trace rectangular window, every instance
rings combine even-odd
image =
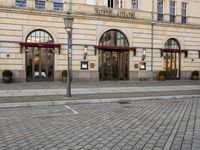
[[[26,0],[16,0],[16,7],[19,8],[25,8],[26,6]]]
[[[96,5],[96,0],[87,0],[86,3],[88,5]]]
[[[157,5],[158,13],[157,20],[159,21],[163,21],[163,0],[158,0]]]
[[[176,18],[175,15],[175,1],[170,1],[170,21],[171,23],[175,23]]]
[[[53,10],[58,12],[62,12],[63,10],[63,2],[58,2],[60,3],[56,2],[53,2]]]
[[[35,0],[35,8],[38,10],[45,10],[45,1],[41,0]]]
[[[132,9],[134,10],[138,10],[138,0],[132,0]]]
[[[182,12],[181,10],[182,18],[182,23],[185,24],[186,24],[187,20],[187,12],[186,14],[187,3],[183,2],[182,3]]]
[[[117,8],[123,8],[123,0],[104,0],[104,4],[106,7]]]

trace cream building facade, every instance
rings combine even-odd
[[[200,71],[200,15],[198,11],[200,8],[200,0],[178,0],[174,1],[166,0],[95,0],[81,0],[77,1],[63,0],[0,0],[0,72],[6,69],[11,70],[14,74],[13,78],[15,82],[34,81],[49,81],[61,80],[61,72],[67,68],[67,44],[68,40],[65,28],[64,18],[70,10],[74,20],[72,35],[72,74],[73,80],[122,80],[157,79],[159,70],[165,70],[167,73],[167,79],[189,79],[193,70]]]

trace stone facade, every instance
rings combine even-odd
[[[104,6],[103,0],[97,0],[95,5],[87,5],[85,0],[79,0],[81,1],[72,2],[72,15],[74,18],[73,30],[72,39],[73,37],[72,59],[73,79],[78,80],[99,80],[99,61],[98,50],[94,48],[94,45],[99,45],[99,41],[101,37],[106,31],[114,29],[123,33],[128,38],[129,47],[136,47],[136,52],[135,56],[133,51],[129,51],[129,80],[152,79],[157,79],[157,75],[159,71],[164,69],[164,59],[161,55],[161,49],[165,48],[165,43],[167,40],[172,38],[177,40],[181,49],[189,51],[185,57],[185,53],[180,53],[180,69],[181,79],[189,79],[192,71],[196,70],[200,71],[200,60],[199,56],[200,46],[200,15],[198,11],[200,8],[200,2],[196,1],[187,1],[187,24],[181,24],[181,0],[176,0],[176,19],[175,23],[169,23],[169,0],[164,0],[164,10],[163,14],[164,18],[163,22],[157,22],[157,1],[154,2],[154,14],[152,17],[152,1],[140,0],[138,4],[138,11],[132,11],[132,7],[131,0],[123,0],[123,8],[109,8]],[[67,0],[64,0],[63,5],[63,12],[57,12],[53,11],[53,0],[46,1],[46,7],[44,11],[40,11],[36,10],[34,0],[27,0],[26,8],[16,8],[14,0],[0,0],[0,72],[6,69],[11,69],[14,73],[14,81],[19,82],[26,81],[26,48],[21,48],[19,44],[21,42],[26,42],[26,38],[30,32],[39,29],[47,31],[53,38],[55,44],[61,44],[60,54],[58,49],[55,47],[54,62],[54,80],[61,80],[61,71],[67,68],[67,35],[63,18],[66,16],[69,5]],[[81,61],[88,61],[88,70],[81,70]],[[146,63],[146,70],[139,71],[141,61]],[[87,55],[85,60],[84,58],[84,50],[87,46]],[[145,49],[145,59],[142,60],[143,52]],[[117,13],[114,16],[109,12]],[[98,8],[100,12],[96,12]]]

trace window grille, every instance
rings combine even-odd
[[[35,8],[38,10],[45,10],[45,1],[37,0],[35,2]]]
[[[16,0],[16,7],[19,8],[25,8],[26,6],[26,0]]]

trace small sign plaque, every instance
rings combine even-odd
[[[84,70],[88,70],[88,62],[86,61],[81,61],[81,69]]]
[[[95,63],[90,63],[90,68],[93,69],[95,68]]]

